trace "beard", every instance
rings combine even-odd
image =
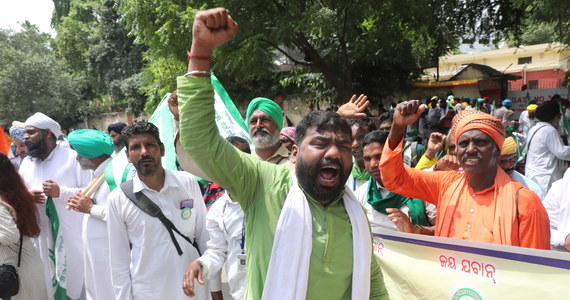
[[[280,143],[280,135],[279,131],[271,132],[265,128],[257,128],[252,133],[252,142],[255,148],[263,149],[268,148],[274,146],[278,143]]]
[[[28,148],[28,152],[27,155],[34,158],[39,158],[44,155],[48,152],[48,146],[46,140],[43,138],[36,142],[29,140],[28,139],[25,143]]]
[[[113,143],[114,144],[113,146],[114,148],[114,152],[118,152],[119,151],[125,146],[122,140],[123,139],[119,139],[118,141]]]
[[[344,189],[345,184],[349,176],[352,165],[345,168],[340,160],[334,159],[322,159],[315,167],[306,162],[299,156],[295,165],[295,171],[299,183],[305,192],[318,201],[322,202],[327,201],[331,201],[337,198]],[[322,186],[318,181],[322,167],[326,165],[334,165],[338,166],[337,183],[333,186]]]
[[[139,174],[146,177],[154,175],[158,171],[159,167],[161,164],[161,160],[155,161],[155,159],[149,156],[144,156],[146,157],[142,157],[135,163],[133,163],[133,165]],[[150,162],[154,163],[152,164],[146,164]]]

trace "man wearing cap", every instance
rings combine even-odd
[[[113,156],[117,154],[124,146],[124,143],[121,138],[121,132],[123,128],[127,126],[125,123],[120,122],[118,123],[113,123],[108,125],[108,129],[107,130],[110,137],[111,138],[114,145],[114,151]]]
[[[87,299],[113,299],[114,295],[110,269],[107,226],[107,198],[110,192],[109,186],[105,180],[104,171],[107,165],[111,162],[113,151],[113,142],[108,134],[92,129],[82,129],[71,132],[68,136],[68,142],[77,153],[77,160],[83,169],[94,171],[93,175],[94,179],[88,188],[68,198],[68,208],[83,214],[82,238],[84,247],[84,259],[85,287]]]
[[[9,130],[10,136],[12,140],[12,144],[14,148],[14,156],[11,160],[15,167],[18,169],[23,159],[26,157],[28,150],[27,146],[25,145],[24,132],[24,126],[12,126]]]
[[[281,130],[280,135],[280,139],[281,143],[287,150],[291,151],[294,144],[294,137],[296,128],[294,127],[286,127]]]
[[[401,157],[401,147],[405,127],[417,120],[425,108],[417,100],[400,103],[395,112],[393,125],[381,160],[380,169],[385,188],[406,197],[419,198],[437,205],[438,212],[435,235],[474,241],[542,249],[550,249],[550,233],[548,216],[537,195],[509,177],[498,165],[499,154],[505,138],[504,128],[499,120],[487,114],[472,110],[459,113],[453,120],[454,137],[457,147],[456,154],[464,171],[460,173],[454,171],[426,172],[404,167]]]
[[[521,112],[521,114],[519,117],[519,129],[518,127],[519,132],[523,134],[525,136],[527,136],[529,130],[537,123],[537,119],[535,118],[538,105],[534,104],[531,104],[527,106],[525,111]]]
[[[290,152],[280,143],[280,131],[283,125],[283,113],[278,104],[267,98],[259,97],[253,99],[248,105],[246,113],[246,124],[248,124],[250,137],[254,146],[254,155],[265,161],[279,165],[286,164],[290,166],[289,157]]]
[[[520,173],[515,170],[515,166],[517,161],[516,153],[516,149],[517,145],[513,137],[507,137],[504,142],[499,160],[499,165],[512,179],[517,181],[537,194],[538,197],[543,201],[545,194],[541,187],[535,181]]]
[[[512,105],[512,101],[510,99],[506,99],[501,102],[502,106],[494,111],[493,114],[494,117],[500,120],[505,128],[510,125],[511,125],[511,117],[514,113],[514,111],[510,110],[510,109]]]
[[[559,125],[561,117],[560,107],[557,102],[553,100],[543,102],[539,105],[536,112],[536,116],[539,121],[534,127],[529,130],[527,139],[527,143],[525,175],[537,182],[544,191],[548,191],[553,182],[562,178],[565,170],[564,165],[564,160],[570,160],[570,146],[565,146],[561,138],[557,129]]]
[[[91,181],[91,171],[82,170],[76,158],[76,152],[56,142],[61,130],[60,125],[55,121],[42,113],[37,112],[25,121],[24,136],[29,151],[18,171],[36,198],[38,205],[41,232],[35,245],[44,264],[45,277],[47,289],[51,299],[57,296],[66,295],[73,299],[79,298],[83,287],[83,249],[81,237],[82,215],[65,209],[67,204],[66,197],[74,194],[80,189],[85,187]]]

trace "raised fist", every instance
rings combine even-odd
[[[193,35],[192,48],[192,54],[200,56],[210,56],[214,49],[228,41],[235,33],[239,25],[231,18],[229,10],[222,8],[215,8],[198,12],[195,17],[192,31]]]

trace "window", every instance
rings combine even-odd
[[[518,59],[518,63],[519,65],[524,64],[531,64],[532,62],[532,57],[519,57]]]
[[[529,81],[528,82],[528,89],[538,89],[538,80],[531,80]]]

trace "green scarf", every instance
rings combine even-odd
[[[63,245],[63,242],[57,243],[60,235],[59,232],[59,219],[55,205],[55,204],[51,196],[46,199],[46,214],[51,224],[52,238],[52,244],[48,246],[49,250],[49,257],[55,269],[58,265],[57,257],[56,255],[57,247]],[[52,273],[52,283],[55,290],[54,299],[59,300],[67,300],[71,299],[66,295],[66,289],[60,286],[59,281],[56,275]]]
[[[410,215],[411,222],[415,225],[430,226],[425,212],[425,208],[422,200],[418,199],[405,197],[401,195],[390,192],[385,198],[382,198],[377,187],[376,181],[371,177],[368,182],[368,203],[377,211],[383,214],[388,215],[386,211],[387,208],[399,208],[405,204],[408,206]]]
[[[369,173],[367,169],[364,169],[364,171],[359,171],[357,166],[354,164],[352,170],[352,175],[355,180],[359,181],[368,180],[371,178]]]

